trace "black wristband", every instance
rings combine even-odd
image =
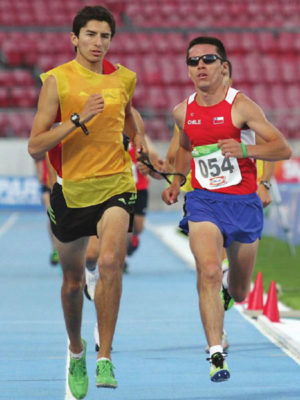
[[[270,190],[272,186],[271,182],[270,181],[262,180],[258,183],[261,184],[268,190]]]
[[[73,113],[70,118],[70,119],[76,127],[80,127],[86,136],[87,134],[88,136],[89,132],[85,124],[80,122],[80,118],[78,114],[77,113]]]

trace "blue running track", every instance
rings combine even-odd
[[[300,400],[300,366],[259,332],[234,309],[226,314],[226,325],[231,345],[227,361],[231,371],[231,381],[217,384],[210,382],[208,375],[209,367],[204,351],[205,340],[198,313],[195,274],[156,237],[148,229],[142,235],[140,248],[129,260],[129,274],[124,276],[122,303],[114,342],[113,361],[119,386],[117,390],[95,388],[95,356],[93,334],[95,315],[92,303],[85,301],[83,323],[83,336],[88,342],[88,369],[90,380],[90,388],[86,399],[125,400]],[[50,245],[46,229],[46,215],[42,212],[25,212],[1,211],[0,216],[0,247],[1,251],[0,278],[0,400],[65,400],[65,390],[67,341],[60,302],[61,275],[59,268],[49,266]],[[178,221],[178,213],[149,213],[148,219],[153,225]]]

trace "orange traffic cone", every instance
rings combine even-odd
[[[265,305],[263,309],[263,315],[264,315],[272,322],[280,322],[278,306],[277,294],[276,285],[275,281],[273,279],[270,284],[267,300]]]
[[[262,273],[258,271],[257,275],[253,289],[249,296],[249,300],[247,309],[250,310],[262,310],[263,308],[263,286]]]

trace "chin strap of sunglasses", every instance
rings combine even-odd
[[[170,184],[172,183],[171,179],[168,177],[175,176],[180,176],[182,179],[180,186],[183,186],[186,182],[186,178],[184,174],[177,172],[171,172],[167,173],[167,172],[158,171],[152,164],[147,154],[143,152],[141,152],[139,157],[137,159],[138,162],[141,162],[146,166],[152,171],[157,174],[161,176]]]

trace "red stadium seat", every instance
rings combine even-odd
[[[295,83],[299,82],[299,77],[297,69],[297,60],[295,56],[291,55],[292,56],[284,56],[279,58],[280,61],[281,77],[282,82],[287,83]]]
[[[162,78],[162,74],[159,65],[159,56],[153,54],[150,56],[142,58],[141,62],[142,68],[142,74],[141,78],[140,78],[143,84],[150,85],[161,85],[163,81]]]
[[[2,45],[2,53],[3,51],[4,59],[5,63],[11,66],[18,66],[22,64],[22,54],[16,45],[8,41],[6,42],[4,41]]]
[[[145,130],[147,134],[151,139],[156,140],[168,141],[171,137],[171,134],[169,129],[166,124],[164,119],[162,118],[158,118],[148,119],[144,118],[145,128]]]
[[[178,70],[174,61],[172,62],[164,62],[160,63],[160,68],[159,68],[161,73],[162,83],[167,86],[170,85],[175,85],[179,83],[178,80]]]
[[[171,33],[165,35],[167,40],[167,42],[171,52],[173,53],[177,53],[178,54],[184,59],[185,52],[188,44],[181,34],[177,33]]]
[[[238,55],[230,57],[230,59],[232,66],[232,76],[234,84],[235,85],[239,84],[243,82],[247,82],[247,74],[245,65],[245,61],[243,56],[236,56]]]
[[[257,84],[258,83],[263,83],[265,79],[265,72],[262,65],[260,61],[260,55],[256,53],[250,53],[244,57],[244,65],[245,69],[246,81],[249,83]]]
[[[3,108],[10,107],[9,96],[9,89],[5,87],[0,87],[0,107]]]
[[[38,88],[34,87],[15,87],[11,89],[10,94],[10,98],[11,106],[14,107],[36,107],[38,98],[39,90]]]
[[[244,49],[241,43],[240,34],[241,33],[233,32],[224,32],[222,35],[222,40],[226,48],[229,59],[231,55],[237,53],[244,53]]]
[[[260,52],[264,54],[277,52],[277,40],[273,32],[258,32],[256,33],[258,49],[260,50]]]
[[[243,32],[240,36],[241,45],[245,53],[256,52],[257,52],[257,47],[256,34],[253,32]]]
[[[8,136],[6,134],[7,124],[8,126],[7,121],[8,121],[7,114],[6,112],[0,112],[0,137],[4,137]],[[2,88],[0,88],[0,105],[1,107],[1,102],[2,94],[1,96]]]
[[[151,109],[159,111],[165,111],[169,109],[169,105],[165,90],[164,91],[163,87],[149,86],[146,91],[146,99],[147,99],[146,103]]]
[[[172,110],[174,106],[175,106],[184,100],[186,97],[184,93],[182,88],[178,87],[173,87],[171,86],[166,88],[167,104],[168,104],[167,109],[168,110]]]
[[[286,94],[287,104],[288,108],[293,109],[297,109],[298,106],[299,108],[300,100],[300,85],[299,83],[297,84],[285,85]],[[300,136],[300,131],[299,134]]]
[[[5,131],[5,136],[9,137],[13,136],[22,137],[28,137],[28,133],[27,129],[24,125],[24,122],[21,114],[19,113],[13,112],[15,113],[8,113],[7,116],[7,125]]]
[[[252,98],[258,105],[262,107],[262,109],[266,112],[272,109],[273,107],[273,103],[271,98],[270,97],[270,89],[269,85],[265,84],[258,84],[252,87]]]
[[[277,56],[271,55],[265,55],[261,57],[261,62],[263,67],[265,71],[265,81],[269,83],[277,83],[281,80],[279,64]]]
[[[277,50],[281,53],[289,53],[290,55],[294,55],[295,49],[295,33],[291,32],[280,32],[276,42],[277,46]]]
[[[31,74],[28,70],[22,69],[16,69],[11,72],[14,80],[14,85],[19,86],[35,86],[35,82]]]
[[[272,99],[273,108],[278,109],[284,109],[288,108],[287,101],[287,93],[286,86],[282,84],[278,83],[280,84],[273,84],[269,86],[269,94]]]
[[[12,72],[8,70],[3,70],[1,71],[0,72],[0,87],[10,87],[15,85],[15,81],[14,76]]]

